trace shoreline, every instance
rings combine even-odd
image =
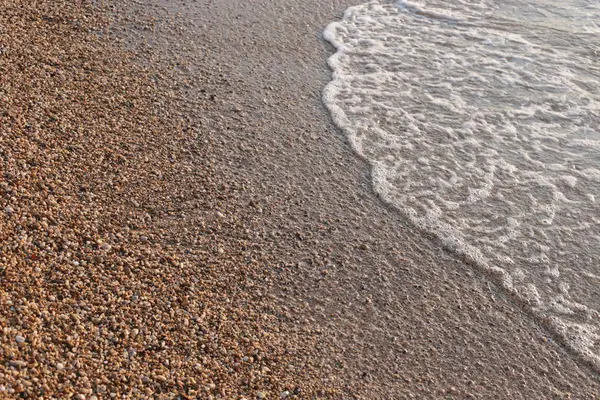
[[[356,1],[307,0],[297,5],[281,0],[237,4],[209,1],[166,3],[156,0],[141,4],[119,0],[113,10],[112,35],[133,53],[106,76],[100,57],[91,68],[79,65],[74,72],[87,70],[100,81],[112,76],[126,78],[127,92],[109,84],[107,96],[92,94],[92,99],[120,98],[123,104],[102,103],[121,118],[112,131],[74,139],[55,133],[55,149],[71,143],[77,155],[55,161],[61,180],[75,172],[63,191],[57,190],[58,205],[49,211],[59,245],[44,255],[44,265],[28,265],[22,258],[3,281],[1,319],[11,329],[3,333],[4,353],[10,354],[0,371],[25,391],[42,386],[29,378],[36,376],[50,387],[61,378],[63,383],[47,393],[76,393],[84,398],[109,398],[110,393],[137,398],[175,398],[170,396],[212,396],[216,398],[365,398],[596,398],[600,392],[597,377],[571,357],[512,301],[480,274],[410,226],[400,214],[377,198],[371,187],[367,163],[355,155],[321,102],[321,91],[330,78],[326,63],[332,49],[320,37],[323,28]],[[0,226],[16,237],[19,226],[6,211]],[[10,193],[17,199],[11,207],[27,219],[18,186]],[[61,324],[70,329],[83,324],[77,335],[51,336]],[[81,165],[100,169],[90,175],[73,169]],[[100,107],[97,117],[86,122],[93,125],[107,117]],[[89,261],[75,265],[65,252]],[[46,233],[26,227],[32,238]],[[31,200],[28,207],[39,207],[42,197]],[[61,315],[79,314],[61,323]],[[14,343],[16,334],[25,338],[25,343]],[[21,311],[16,317],[7,300]],[[57,178],[39,173],[49,183]],[[33,190],[34,179],[22,187]],[[43,321],[28,320],[44,313]],[[35,294],[27,285],[42,288]]]
[[[282,2],[234,6],[206,3],[170,11],[183,13],[182,21],[193,20],[212,51],[211,58],[236,84],[236,88],[215,105],[215,112],[232,126],[219,134],[223,143],[240,143],[242,153],[220,148],[218,158],[245,161],[224,166],[232,175],[245,174],[265,199],[260,208],[267,209],[257,229],[277,232],[278,245],[271,245],[271,250],[287,262],[288,268],[278,272],[279,304],[316,325],[330,341],[331,363],[330,370],[343,377],[345,390],[369,398],[403,398],[411,395],[435,398],[448,390],[458,396],[492,397],[497,395],[545,398],[572,391],[574,397],[595,398],[598,385],[594,374],[575,360],[498,288],[477,271],[441,249],[436,240],[410,226],[397,211],[382,203],[373,192],[367,164],[351,151],[345,137],[334,124],[321,101],[321,92],[331,75],[326,63],[333,49],[321,39],[322,29],[355,2],[335,2],[334,6],[316,0],[289,8]],[[231,110],[241,110],[242,118],[227,117]],[[470,365],[458,374],[451,370],[457,365]],[[391,327],[406,327],[407,332],[396,333]],[[418,315],[432,308],[433,316]],[[498,364],[506,370],[498,376]],[[280,204],[291,199],[298,204]],[[586,384],[573,384],[581,378]],[[307,24],[311,32],[303,35]]]

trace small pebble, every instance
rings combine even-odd
[[[19,335],[18,334],[15,338],[16,342],[19,343],[24,343],[26,340],[23,336]]]
[[[27,366],[26,362],[19,360],[12,360],[14,361],[10,361],[9,363],[11,366],[23,368]]]

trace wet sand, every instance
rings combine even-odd
[[[410,226],[399,213],[382,203],[371,190],[368,166],[354,154],[321,103],[320,94],[330,75],[325,61],[332,51],[319,35],[352,2],[312,0],[292,4],[281,0],[240,2],[178,1],[119,2],[110,8],[111,28],[92,32],[98,41],[128,48],[136,56],[126,59],[124,75],[106,66],[111,49],[95,44],[104,50],[90,69],[100,83],[109,78],[108,94],[89,97],[120,117],[110,130],[74,140],[77,157],[64,157],[51,166],[58,176],[48,173],[9,181],[13,205],[3,201],[2,239],[16,241],[24,225],[31,238],[45,233],[18,222],[28,219],[27,207],[37,207],[45,197],[21,197],[20,187],[32,191],[37,181],[69,180],[57,195],[64,202],[48,206],[58,245],[45,252],[43,265],[32,264],[28,247],[20,253],[6,245],[2,253],[16,259],[3,278],[2,300],[3,354],[0,382],[12,398],[23,392],[34,398],[42,381],[56,398],[70,392],[86,398],[144,398],[281,398],[397,399],[408,398],[598,398],[598,379],[486,278],[447,252],[432,238]],[[90,108],[84,108],[77,116],[88,125],[111,119],[108,111],[86,120]],[[52,140],[59,149],[66,140],[59,129]],[[96,172],[77,172],[82,165]],[[132,100],[136,107],[122,108]],[[116,94],[123,102],[111,102]],[[77,326],[76,335],[66,333]]]

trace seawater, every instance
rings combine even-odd
[[[492,277],[562,339],[563,343],[600,370],[600,2],[579,0],[500,0],[434,0],[425,2],[373,1],[347,9],[341,21],[331,23],[323,34],[338,50],[329,60],[334,77],[322,94],[336,124],[344,131],[355,150],[371,163],[374,188],[383,199],[398,208],[416,225],[439,236],[444,247],[460,255]]]

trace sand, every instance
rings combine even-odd
[[[406,398],[597,398],[598,379],[483,275],[446,252],[434,239],[410,226],[400,214],[380,201],[371,189],[368,165],[354,155],[342,134],[333,126],[319,96],[330,75],[325,62],[332,50],[319,36],[323,28],[353,2],[258,0],[244,3],[212,0],[119,2],[98,5],[85,3],[80,10],[65,2],[2,2],[0,29],[1,67],[0,152],[2,163],[0,235],[3,275],[0,282],[0,389],[6,398],[261,398],[401,399]]]

